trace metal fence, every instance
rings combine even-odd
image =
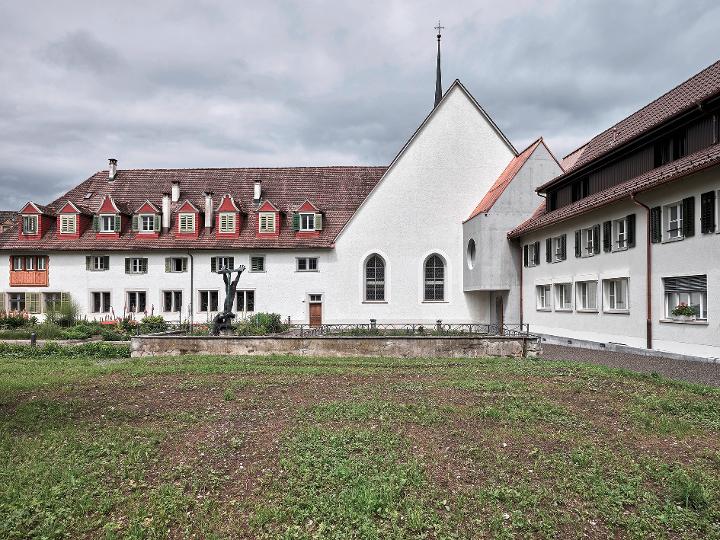
[[[293,325],[290,332],[296,335],[305,336],[460,336],[479,336],[534,337],[530,333],[528,324],[464,323],[448,324],[438,321],[434,324],[404,323],[378,323],[371,321],[370,323],[352,324],[324,324],[317,326],[311,326],[307,324],[299,324]]]

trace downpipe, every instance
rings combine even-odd
[[[194,320],[193,316],[194,312],[194,258],[192,254],[188,248],[187,253],[190,259],[190,290],[189,309],[190,333],[192,333],[194,326]]]
[[[632,202],[646,210],[646,342],[647,349],[652,349],[653,340],[652,339],[652,287],[652,279],[651,275],[652,265],[651,248],[650,207],[638,200],[635,193],[631,193],[631,198]]]

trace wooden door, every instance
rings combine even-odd
[[[503,335],[504,333],[504,305],[502,296],[498,296],[496,299],[496,319],[498,326],[498,334]]]
[[[310,326],[315,327],[319,327],[322,323],[322,303],[309,303],[309,322]]]

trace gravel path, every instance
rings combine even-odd
[[[678,360],[654,356],[647,356],[625,353],[595,350],[564,346],[543,344],[543,351],[542,358],[550,360],[564,360],[593,363],[618,368],[623,368],[638,372],[655,372],[670,378],[716,386],[720,386],[720,364]]]

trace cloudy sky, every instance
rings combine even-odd
[[[435,46],[433,25],[442,18],[444,87],[459,77],[519,149],[541,134],[560,156],[719,58],[720,3],[715,0],[622,2],[569,0],[441,1],[250,1],[168,0],[108,2],[103,0],[27,1],[0,4],[0,208],[16,209],[29,199],[45,203],[106,165],[108,157],[118,157],[120,168],[167,167],[387,164],[431,108],[434,91]]]

